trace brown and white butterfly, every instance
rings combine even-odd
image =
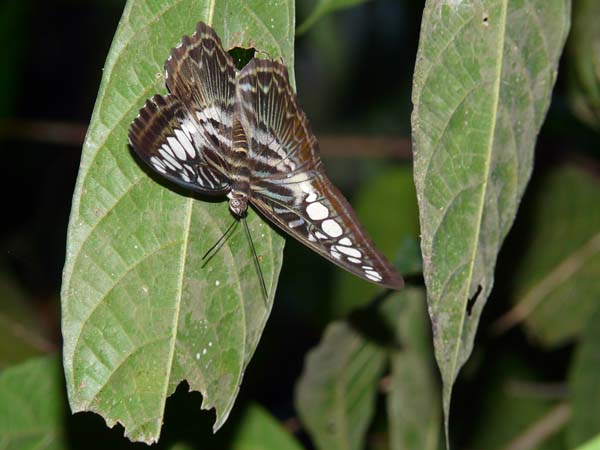
[[[329,260],[359,277],[386,287],[401,289],[404,282],[394,268],[377,249],[361,225],[348,202],[323,172],[316,139],[290,85],[286,67],[272,60],[253,59],[238,72],[213,29],[200,22],[192,37],[185,36],[166,61],[166,85],[170,94],[165,96],[157,95],[148,100],[130,127],[129,142],[141,159],[160,175],[181,186],[203,194],[228,196],[230,209],[234,216],[242,219],[250,203],[265,217],[287,233]]]

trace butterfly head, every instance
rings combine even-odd
[[[232,191],[228,194],[229,202],[229,208],[233,215],[237,217],[241,217],[245,215],[248,205],[248,198],[246,194],[240,192]]]

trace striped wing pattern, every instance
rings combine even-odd
[[[171,95],[163,96],[157,95],[148,100],[130,127],[129,136],[129,142],[140,158],[163,177],[186,188],[205,194],[214,195],[222,195],[228,192],[230,188],[228,180],[226,176],[213,168],[206,159],[207,147],[202,143],[204,136],[202,128],[195,123],[179,100]]]
[[[268,219],[287,233],[329,260],[365,280],[396,289],[403,287],[403,281],[394,268],[376,248],[345,198],[323,172],[316,139],[290,85],[287,70],[282,64],[269,60],[253,60],[238,73],[215,32],[205,24],[199,23],[192,37],[184,36],[181,43],[173,50],[165,65],[168,96],[154,96],[148,101],[132,124],[129,135],[132,148],[154,171],[180,185],[203,193],[229,195],[231,212],[238,213],[231,205],[242,198],[253,205]]]
[[[270,60],[253,60],[239,73],[237,90],[241,122],[248,136],[251,195],[250,200],[264,215],[286,232],[329,260],[356,275],[372,282],[394,288],[402,288],[403,282],[393,267],[377,249],[360,223],[346,199],[330,181],[323,171],[316,139],[290,85],[286,67]]]
[[[230,191],[229,169],[226,156],[231,152],[235,81],[235,68],[229,54],[224,51],[220,40],[213,29],[200,22],[192,37],[184,36],[182,43],[173,49],[165,64],[165,80],[170,94],[164,97],[156,96],[149,100],[134,121],[129,132],[129,142],[138,155],[153,169],[175,183],[204,194],[222,195]]]

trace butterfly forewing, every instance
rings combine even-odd
[[[275,62],[254,60],[244,68],[238,78],[238,111],[248,139],[248,164],[251,169],[251,202],[269,219],[286,232],[331,261],[364,279],[394,288],[402,288],[403,282],[393,267],[377,249],[360,224],[348,202],[328,179],[322,170],[316,140],[291,88],[285,67]]]
[[[228,178],[207,164],[200,136],[202,131],[197,126],[179,100],[171,95],[163,96],[157,95],[148,100],[132,124],[129,131],[129,142],[140,158],[154,170],[171,181],[190,189],[207,194],[223,194],[229,191]]]
[[[192,37],[184,36],[181,43],[173,49],[165,65],[166,85],[170,92],[180,100],[201,129],[202,144],[206,147],[206,159],[217,166],[222,167],[224,172],[228,174],[227,160],[226,155],[231,152],[233,119],[235,100],[235,79],[236,73],[232,58],[224,51],[219,38],[213,29],[200,22]]]

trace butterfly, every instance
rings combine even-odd
[[[330,261],[365,280],[394,289],[403,288],[403,279],[375,246],[361,225],[349,203],[323,172],[317,141],[290,85],[285,65],[269,59],[253,59],[239,71],[212,28],[200,21],[193,36],[184,36],[180,44],[172,50],[165,64],[165,80],[169,95],[156,95],[147,101],[131,125],[129,132],[129,143],[140,159],[159,175],[178,185],[201,194],[227,197],[231,213],[237,218],[244,218],[249,204],[276,226]]]

